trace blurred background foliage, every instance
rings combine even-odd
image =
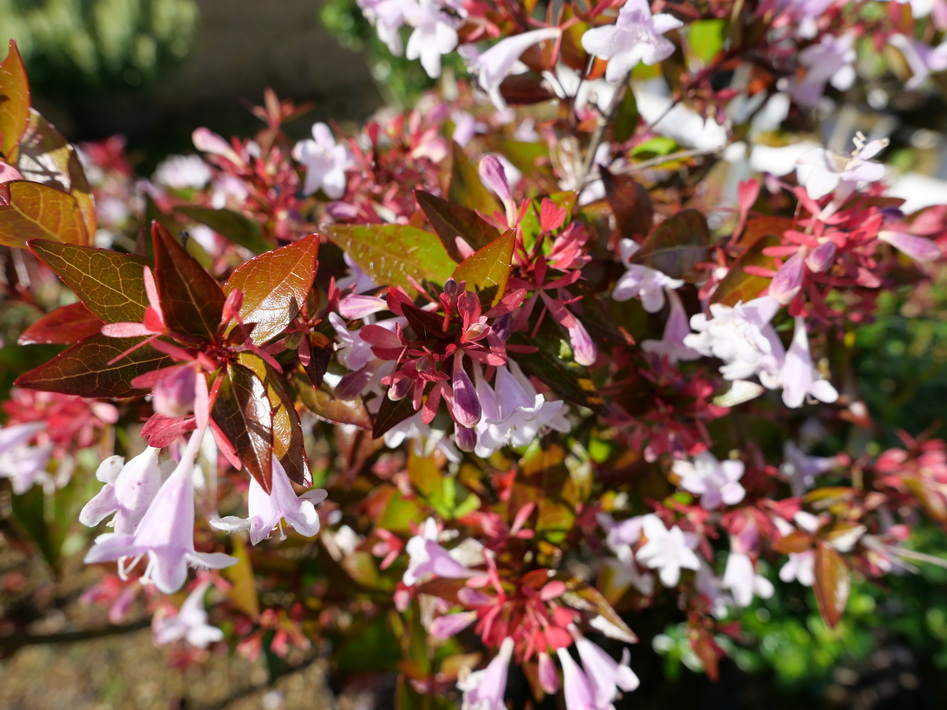
[[[29,68],[31,83],[35,90],[54,96],[98,89],[116,91],[139,86],[157,77],[170,66],[186,57],[191,47],[200,14],[195,0],[0,0],[0,39],[5,47],[10,38],[15,38]]]

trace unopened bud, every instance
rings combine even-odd
[[[802,287],[805,273],[805,247],[798,250],[792,257],[783,264],[771,282],[769,290],[769,295],[783,305],[790,303],[799,292]]]
[[[466,452],[472,452],[476,446],[477,442],[477,435],[475,429],[466,427],[459,424],[455,426],[455,443],[460,450]]]
[[[828,270],[834,262],[837,247],[832,240],[826,240],[813,250],[806,258],[806,266],[814,273],[821,273]]]
[[[475,341],[483,337],[489,328],[484,324],[480,323],[473,323],[467,329],[464,334],[463,339],[466,342],[470,342]]]

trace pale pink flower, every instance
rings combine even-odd
[[[219,628],[211,626],[207,623],[208,617],[203,605],[203,598],[211,582],[207,580],[198,585],[191,593],[183,603],[175,616],[167,617],[155,617],[152,624],[154,644],[160,646],[177,640],[184,639],[193,646],[203,648],[224,638],[224,634]]]
[[[788,583],[794,580],[807,587],[812,587],[814,583],[814,570],[815,556],[813,550],[807,550],[797,553],[788,553],[788,561],[779,569],[779,577],[781,581]]]
[[[626,301],[632,298],[639,298],[645,310],[651,313],[656,313],[664,307],[666,290],[672,290],[680,287],[684,284],[684,280],[674,279],[659,271],[642,265],[632,263],[631,259],[640,247],[632,239],[622,239],[619,246],[622,262],[627,270],[619,279],[612,293],[613,300],[620,301]]]
[[[237,558],[221,553],[198,553],[194,547],[194,509],[193,480],[194,462],[203,433],[203,429],[194,433],[178,465],[156,494],[133,535],[112,533],[99,536],[85,558],[85,563],[97,563],[118,560],[120,577],[126,578],[128,568],[132,567],[144,556],[149,560],[141,582],[152,582],[162,592],[168,594],[176,592],[185,583],[188,564],[198,567],[220,569],[236,563]]]
[[[801,290],[805,275],[807,251],[804,247],[799,250],[782,265],[773,278],[768,289],[768,295],[783,305],[789,304]]]
[[[801,407],[808,395],[826,403],[832,403],[838,399],[838,392],[816,369],[811,358],[808,337],[804,318],[798,316],[795,320],[795,328],[792,342],[779,373],[779,382],[783,388],[783,400],[787,407],[796,408]]]
[[[514,640],[510,637],[506,637],[502,642],[498,653],[484,669],[470,673],[466,678],[458,681],[457,688],[463,692],[461,710],[505,710],[506,706],[503,699],[505,693],[509,666],[514,648]]]
[[[659,569],[659,576],[665,587],[675,587],[679,581],[681,569],[698,570],[700,565],[700,560],[694,552],[697,542],[697,536],[693,533],[686,533],[675,525],[669,530],[657,515],[649,514],[643,517],[643,532],[648,541],[638,551],[636,555],[637,560],[651,569]]]
[[[671,363],[698,359],[703,355],[684,344],[685,338],[691,333],[688,317],[680,298],[675,291],[668,290],[666,294],[670,308],[662,339],[658,340],[644,340],[641,344],[642,349],[650,353],[668,358]]]
[[[790,482],[792,495],[798,497],[803,495],[814,486],[816,476],[831,469],[839,464],[839,457],[808,457],[794,442],[786,441],[783,448],[784,461],[779,468],[780,474]]]
[[[154,175],[154,182],[165,187],[181,190],[186,189],[201,189],[207,185],[213,176],[210,167],[202,158],[196,155],[172,155],[157,165]]]
[[[375,26],[379,39],[387,45],[392,54],[400,56],[403,49],[399,31],[405,22],[405,15],[413,10],[417,4],[417,0],[357,0],[358,4],[366,18]]]
[[[336,144],[330,128],[324,123],[318,122],[312,126],[313,139],[308,139],[297,143],[293,150],[293,158],[306,168],[306,177],[303,190],[304,195],[310,195],[321,189],[330,199],[339,199],[344,195],[346,184],[345,171],[353,163],[345,145]]]
[[[897,33],[889,37],[888,42],[900,51],[911,70],[912,76],[905,84],[905,89],[912,90],[922,85],[931,72],[940,72],[947,69],[947,41],[935,47]]]
[[[404,18],[414,29],[408,41],[405,55],[407,59],[420,59],[422,66],[430,78],[437,78],[441,73],[441,56],[448,54],[456,48],[458,41],[457,29],[466,13],[459,3],[436,0],[419,0],[416,4],[405,8]]]
[[[452,556],[450,552],[444,548],[437,542],[438,536],[438,529],[436,521],[432,518],[428,518],[422,527],[421,533],[409,539],[405,548],[409,556],[409,565],[403,576],[404,585],[411,586],[417,583],[424,577],[429,574],[444,578],[454,579],[472,577],[475,573]]]
[[[105,484],[98,494],[85,505],[79,515],[79,522],[90,527],[96,525],[109,515],[115,514],[110,524],[116,534],[125,535],[133,534],[150,506],[162,483],[162,473],[157,461],[159,449],[148,446],[144,452],[125,463],[121,457],[113,456],[104,460],[97,469],[96,478]]]
[[[599,646],[585,637],[574,632],[576,646],[585,672],[595,690],[596,707],[606,707],[619,696],[619,691],[634,691],[640,684],[639,679],[629,666],[630,654],[627,648],[623,650],[621,662],[615,660]]]
[[[211,524],[216,528],[230,532],[249,528],[251,544],[255,545],[268,537],[274,528],[279,527],[282,540],[286,537],[281,524],[284,519],[301,535],[308,537],[315,535],[320,530],[320,520],[314,505],[326,499],[326,490],[314,489],[297,496],[289,478],[275,454],[272,458],[272,468],[271,491],[267,494],[255,478],[251,478],[248,496],[248,508],[249,516],[246,520],[233,516],[211,520]]]
[[[505,78],[513,71],[521,55],[529,48],[543,41],[558,38],[562,31],[557,27],[539,29],[505,38],[486,51],[470,61],[471,68],[477,73],[480,87],[487,93],[498,110],[504,110],[508,107],[500,92],[500,86]]]
[[[728,558],[723,580],[723,586],[730,590],[736,604],[741,608],[747,607],[752,601],[754,595],[766,599],[772,596],[774,589],[772,584],[763,576],[756,574],[751,558],[746,554],[731,551]]]
[[[726,380],[744,380],[761,372],[777,372],[784,356],[783,347],[770,323],[780,306],[779,302],[772,298],[765,296],[731,307],[721,304],[710,304],[710,319],[703,313],[692,316],[690,323],[693,330],[698,331],[684,338],[684,344],[703,355],[718,358],[726,363],[719,369]]]
[[[614,710],[610,703],[603,708],[595,702],[596,688],[588,677],[574,660],[565,648],[559,648],[556,652],[563,670],[563,692],[567,710]]]
[[[621,81],[640,62],[653,65],[669,57],[674,51],[674,44],[661,35],[684,25],[681,21],[666,13],[653,15],[648,0],[628,0],[621,9],[615,25],[589,29],[582,37],[581,43],[584,49],[594,56],[608,60],[606,79],[613,84]]]
[[[681,478],[680,484],[683,489],[701,496],[700,505],[707,510],[712,510],[724,505],[734,505],[742,501],[745,495],[745,489],[738,483],[744,473],[744,465],[741,461],[731,460],[720,462],[707,450],[696,456],[693,463],[682,460],[675,461],[672,467],[673,471]]]
[[[909,234],[904,232],[899,232],[888,230],[882,230],[878,235],[879,239],[889,244],[908,256],[918,261],[924,262],[938,259],[941,255],[941,250],[938,244],[927,238]]]
[[[814,107],[822,106],[826,83],[841,91],[851,87],[856,77],[854,66],[856,55],[853,45],[855,37],[852,31],[840,37],[825,34],[819,42],[804,49],[798,55],[798,63],[807,68],[804,78],[798,82],[790,82],[788,92],[799,104]]]
[[[27,442],[46,428],[46,422],[30,422],[0,428],[0,478],[10,478],[13,490],[16,495],[22,495],[37,483],[52,487],[53,481],[46,468],[53,451],[53,445],[28,446]]]
[[[866,143],[860,134],[854,139],[855,149],[848,158],[824,149],[814,149],[801,156],[797,162],[797,174],[811,199],[817,200],[834,191],[836,202],[841,202],[854,192],[859,182],[871,183],[881,181],[885,176],[885,168],[883,164],[871,160],[889,144],[887,140],[877,140]]]

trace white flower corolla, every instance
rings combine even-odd
[[[724,505],[734,505],[742,501],[745,495],[745,490],[738,481],[743,477],[745,467],[741,461],[731,460],[720,462],[707,450],[695,456],[693,463],[682,460],[675,461],[671,469],[681,478],[680,486],[687,491],[701,496],[700,503],[705,510],[712,510]]]
[[[669,530],[657,515],[649,514],[643,517],[643,532],[648,541],[638,551],[636,557],[639,562],[652,569],[658,569],[660,578],[665,587],[675,587],[679,581],[682,569],[698,570],[701,562],[694,551],[697,543],[697,536],[692,533],[686,533],[675,525]]]
[[[344,145],[337,145],[329,127],[325,123],[319,122],[312,126],[313,139],[307,139],[296,144],[292,152],[293,158],[306,168],[306,176],[303,189],[304,195],[310,195],[321,189],[330,199],[339,199],[344,195],[346,186],[345,171],[352,163],[348,150]]]

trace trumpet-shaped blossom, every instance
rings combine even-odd
[[[673,470],[681,479],[680,486],[690,492],[701,496],[700,505],[707,510],[713,510],[723,505],[734,505],[742,501],[745,495],[745,489],[738,483],[744,473],[744,465],[741,461],[731,460],[720,462],[708,450],[696,455],[693,463],[684,460],[674,461]]]
[[[472,69],[477,72],[480,86],[489,96],[498,110],[504,110],[508,107],[500,92],[500,86],[505,78],[512,72],[520,57],[527,49],[543,41],[558,38],[561,34],[561,28],[543,28],[506,38],[478,56],[469,60]]]
[[[913,259],[924,262],[935,260],[941,256],[941,250],[937,243],[927,238],[914,235],[899,231],[883,230],[878,235],[879,239],[889,244]]]
[[[801,104],[815,107],[822,104],[826,85],[831,84],[834,88],[843,91],[851,87],[856,77],[854,66],[856,55],[854,47],[854,33],[849,32],[840,37],[825,34],[819,43],[810,46],[799,52],[798,63],[807,68],[804,78],[800,81],[791,83],[788,88],[790,95]]]
[[[118,560],[119,574],[125,579],[128,567],[134,566],[141,558],[147,556],[148,560],[142,582],[152,582],[161,592],[170,594],[181,588],[186,580],[188,563],[192,566],[219,569],[237,563],[237,558],[221,553],[198,553],[194,547],[194,516],[193,475],[195,460],[203,430],[194,433],[178,465],[158,491],[133,534],[111,533],[99,536],[85,558],[85,563],[97,563]],[[132,560],[130,565],[126,567],[127,560]]]
[[[780,474],[790,482],[792,495],[796,497],[802,496],[815,485],[815,476],[825,472],[840,464],[840,458],[836,456],[830,457],[814,457],[808,456],[793,441],[787,441],[783,446],[784,461],[779,468]]]
[[[684,340],[691,332],[689,325],[689,320],[680,298],[674,291],[667,291],[666,296],[670,306],[670,310],[663,335],[661,340],[646,340],[641,343],[642,349],[656,355],[666,357],[672,363],[695,360],[701,358],[701,354],[684,344]]]
[[[763,576],[756,574],[751,558],[747,554],[732,552],[728,558],[723,580],[723,586],[730,590],[736,604],[742,608],[748,607],[755,595],[765,599],[771,597],[774,591],[773,585]]]
[[[466,14],[461,5],[451,0],[418,0],[418,2],[405,8],[404,18],[414,29],[408,41],[405,55],[407,59],[420,59],[422,66],[429,77],[436,78],[441,74],[441,56],[448,54],[456,48],[458,41],[457,27],[461,24],[461,18]]]
[[[640,299],[645,310],[651,313],[656,313],[664,307],[665,301],[665,291],[676,289],[684,284],[683,280],[673,279],[660,271],[638,264],[633,264],[630,259],[639,250],[639,246],[631,239],[622,239],[620,243],[621,258],[626,270],[625,274],[620,277],[612,293],[612,298],[617,301],[626,301],[636,297]]]
[[[797,173],[810,198],[817,200],[835,191],[835,202],[840,203],[854,192],[859,182],[877,182],[885,178],[885,168],[883,164],[871,160],[887,146],[888,140],[877,140],[866,143],[864,137],[859,134],[854,140],[855,148],[850,157],[843,156],[824,149],[814,149],[801,156],[797,162]]]
[[[692,329],[698,332],[684,337],[684,344],[703,355],[715,357],[725,362],[720,371],[727,380],[743,380],[761,372],[777,372],[783,357],[783,347],[769,322],[781,306],[779,302],[769,297],[762,297],[731,307],[720,304],[710,304],[710,319],[704,314],[693,315],[690,322]]]
[[[457,688],[463,692],[462,710],[504,710],[506,706],[503,701],[507,680],[509,666],[514,648],[514,639],[506,636],[501,643],[499,652],[484,669],[470,673],[467,677],[457,683]]]
[[[99,524],[107,515],[115,514],[110,524],[116,534],[123,535],[133,534],[149,508],[162,483],[162,473],[158,463],[158,448],[147,447],[145,451],[125,463],[120,456],[109,457],[102,462],[96,472],[96,478],[105,484],[98,494],[89,501],[80,512],[79,519],[81,523],[90,527]]]
[[[411,10],[418,0],[357,0],[359,6],[368,20],[375,26],[379,39],[387,45],[392,54],[400,56],[403,49],[399,31],[405,22],[405,14]]]
[[[46,422],[30,422],[0,428],[0,478],[10,478],[14,494],[21,495],[37,483],[52,485],[52,479],[45,470],[53,450],[53,446],[49,444],[38,446],[28,446],[27,442],[46,428]]]
[[[232,516],[210,521],[212,525],[219,529],[232,531],[249,528],[251,542],[254,546],[268,537],[274,528],[280,527],[281,539],[286,539],[282,527],[282,520],[286,520],[299,534],[309,537],[314,535],[320,530],[320,520],[314,505],[326,499],[326,490],[314,489],[297,496],[293,488],[290,480],[278,458],[274,455],[272,459],[272,468],[271,491],[266,493],[255,478],[251,478],[248,497],[249,518],[245,519]]]
[[[592,55],[609,61],[605,78],[612,83],[620,82],[640,61],[652,66],[669,57],[674,51],[674,44],[661,35],[684,25],[681,21],[668,14],[663,13],[652,15],[650,4],[645,0],[628,0],[621,9],[615,25],[594,28],[585,32],[581,41],[583,48]]]
[[[405,548],[409,555],[410,559],[408,567],[403,576],[404,585],[410,586],[415,584],[428,574],[433,574],[439,577],[453,579],[470,577],[476,574],[466,566],[457,560],[444,548],[437,542],[438,532],[436,521],[432,518],[428,518],[423,525],[420,535],[416,535],[408,541]]]
[[[675,525],[669,530],[657,515],[649,514],[643,517],[643,532],[648,541],[638,551],[636,557],[639,562],[652,569],[659,569],[659,576],[665,587],[675,587],[680,579],[681,569],[697,570],[700,566],[700,560],[694,552],[698,537],[692,533],[686,533]]]
[[[352,160],[346,147],[336,143],[331,131],[325,123],[317,122],[312,127],[313,139],[308,139],[297,143],[293,150],[293,157],[306,168],[306,177],[303,190],[304,195],[310,195],[321,189],[330,199],[339,199],[344,195],[346,186],[345,170],[352,165]]]
[[[596,703],[596,687],[585,673],[573,659],[566,648],[558,648],[557,652],[563,671],[563,691],[567,710],[614,710],[614,706],[610,703],[603,706]]]
[[[153,624],[153,638],[155,645],[163,645],[177,640],[184,639],[194,647],[203,648],[224,638],[222,630],[207,623],[208,617],[203,605],[203,598],[211,582],[207,580],[199,584],[184,601],[176,615],[169,617],[155,617]]]
[[[494,388],[487,384],[478,371],[475,375],[477,379],[476,391],[481,405],[483,416],[476,426],[477,442],[474,452],[479,456],[486,457],[506,445],[517,447],[526,445],[533,441],[544,428],[567,433],[571,428],[566,415],[567,408],[561,400],[546,401],[544,396],[538,393],[516,363],[511,360],[505,366],[497,366]]]
[[[795,320],[795,326],[792,344],[786,354],[784,363],[779,374],[779,381],[783,388],[783,400],[787,407],[796,408],[802,406],[807,395],[826,403],[835,402],[838,398],[838,392],[816,369],[811,358],[808,337],[804,318],[798,316]]]
[[[619,695],[619,691],[634,691],[640,684],[639,679],[629,666],[630,654],[627,648],[623,650],[621,662],[616,661],[602,648],[582,635],[576,635],[575,642],[584,670],[595,691],[596,707],[606,707]]]

